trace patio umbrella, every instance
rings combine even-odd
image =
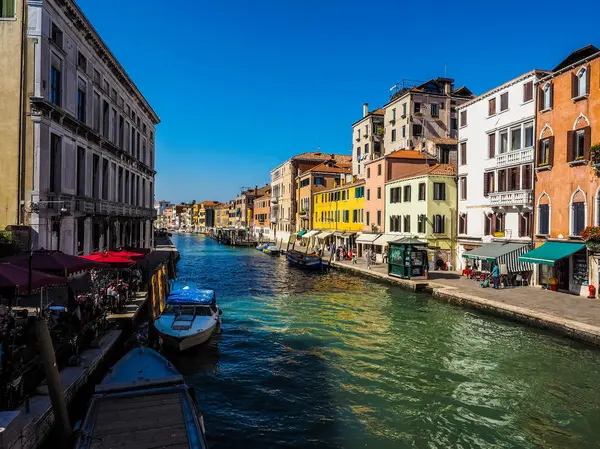
[[[135,262],[129,258],[121,257],[107,253],[96,253],[90,255],[84,256],[80,256],[84,259],[102,263],[107,264],[114,268],[128,268],[134,266]]]
[[[26,293],[29,289],[29,280],[30,274],[28,269],[9,263],[0,263],[0,289],[16,293]],[[31,274],[31,290],[37,290],[47,286],[58,285],[66,285],[66,280],[65,278],[52,275],[38,271],[32,269]]]
[[[110,251],[107,251],[106,254],[119,257],[128,258],[132,259],[133,260],[141,259],[145,257],[145,255],[140,253],[123,250],[114,250]],[[101,254],[99,253],[93,253],[96,254]]]
[[[107,267],[100,263],[78,257],[65,254],[59,251],[34,251],[31,255],[31,268],[35,270],[56,274],[67,275],[91,269],[101,269]],[[25,268],[29,269],[29,254],[23,254],[2,259],[0,262],[7,262]]]

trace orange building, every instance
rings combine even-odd
[[[268,240],[270,236],[270,206],[271,192],[268,188],[265,194],[254,199],[253,204],[253,217],[252,228],[257,237],[262,236],[262,240]]]
[[[588,282],[598,283],[598,265],[585,245],[580,233],[588,226],[600,225],[600,184],[594,158],[590,154],[590,147],[600,142],[600,50],[592,46],[587,46],[572,53],[553,70],[551,74],[539,80],[537,84],[537,102],[536,133],[538,139],[536,151],[535,218],[534,240],[536,249],[520,258],[535,264],[534,282],[540,285],[558,284],[558,289],[588,296]]]

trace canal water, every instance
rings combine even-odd
[[[309,274],[288,266],[284,258],[271,257],[252,249],[237,249],[220,245],[202,236],[173,236],[182,258],[179,264],[179,275],[195,277],[205,287],[214,288],[223,313],[222,334],[202,348],[171,357],[195,390],[200,409],[204,412],[210,448],[544,448],[597,448],[600,430],[600,351],[552,335],[431,300],[427,295],[410,293],[402,289],[334,271],[327,274]]]

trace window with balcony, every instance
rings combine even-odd
[[[520,190],[520,167],[517,167],[509,169],[509,177],[508,179],[509,183],[508,190],[511,191]]]
[[[515,151],[521,149],[521,126],[517,127],[511,128],[511,151]]]
[[[491,98],[493,99],[488,100],[488,116],[492,116],[496,114],[496,98]]]
[[[6,19],[10,19],[15,17],[15,0],[0,0],[0,18]]]
[[[524,165],[522,168],[522,189],[525,190],[531,190],[533,187],[532,166],[530,165]]]
[[[499,134],[500,145],[499,146],[499,153],[502,154],[507,152],[508,150],[508,132],[506,129],[505,131],[501,131]]]
[[[50,101],[57,106],[61,107],[61,97],[62,81],[61,66],[57,64],[53,64],[51,67],[50,76]]]
[[[424,183],[419,183],[418,190],[418,199],[419,201],[423,201],[426,200],[426,184]]]
[[[49,190],[54,193],[61,193],[62,189],[62,140],[60,136],[51,133],[50,144],[50,157]]]
[[[533,123],[529,122],[531,123],[526,123],[524,127],[525,139],[524,146],[525,148],[529,148],[533,147],[534,143],[534,128]]]
[[[464,235],[468,234],[467,219],[467,214],[462,212],[459,216],[459,229],[458,233]]]
[[[501,112],[507,110],[508,108],[508,104],[509,96],[508,92],[504,92],[506,93],[501,94],[500,99],[500,110]]]
[[[464,176],[460,177],[459,181],[460,191],[460,199],[462,200],[466,200],[467,198],[467,178],[468,177]]]
[[[498,192],[505,192],[507,189],[507,170],[499,170],[498,173]]]

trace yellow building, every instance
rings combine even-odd
[[[346,184],[314,194],[312,207],[313,213],[313,229],[333,231],[337,245],[353,246],[356,234],[363,230],[364,210],[364,180],[359,180],[354,182]]]

